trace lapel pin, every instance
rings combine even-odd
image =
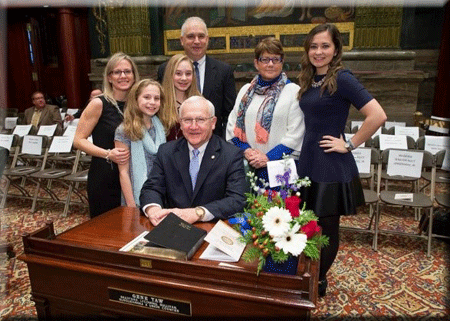
[[[212,154],[211,159],[215,159],[215,155],[213,155]]]

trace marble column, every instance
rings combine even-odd
[[[58,14],[60,30],[60,45],[62,56],[64,75],[63,74],[65,89],[65,93],[67,98],[68,108],[78,108],[83,105],[79,93],[81,92],[79,70],[78,68],[76,39],[75,32],[75,19],[73,10],[69,8],[60,8]]]
[[[450,15],[450,2],[446,3],[444,21],[442,30],[440,51],[438,63],[438,72],[436,82],[432,114],[434,116],[442,118],[450,118],[450,92],[448,89],[450,82]]]

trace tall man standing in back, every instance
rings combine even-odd
[[[217,120],[216,126],[214,133],[222,137],[225,137],[224,133],[229,115],[234,106],[236,95],[235,83],[233,71],[230,65],[219,61],[206,55],[209,40],[207,27],[203,19],[196,17],[190,17],[182,24],[180,41],[185,53],[192,61],[194,65],[197,81],[198,88],[204,97],[213,103]],[[167,62],[158,67],[158,80],[161,84]]]
[[[36,130],[42,125],[50,125],[57,124],[55,135],[59,135],[62,134],[62,120],[60,112],[58,106],[46,104],[43,92],[37,91],[32,94],[32,98],[33,106],[25,110],[24,115],[24,120],[26,125],[31,124]]]

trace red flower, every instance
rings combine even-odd
[[[298,217],[299,215],[299,210],[300,198],[294,195],[293,196],[287,197],[285,200],[285,205],[286,209],[288,209],[292,217]]]
[[[317,221],[311,221],[305,225],[301,227],[301,231],[307,235],[307,239],[309,239],[314,236],[315,233],[320,232],[321,228],[320,227],[317,223]]]

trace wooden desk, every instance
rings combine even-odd
[[[262,272],[256,277],[256,263],[246,263],[242,261],[233,264],[241,268],[221,267],[218,262],[198,259],[207,245],[206,241],[190,261],[171,260],[117,251],[123,246],[144,231],[153,228],[148,220],[139,214],[138,209],[119,207],[56,236],[51,223],[39,230],[23,237],[24,253],[18,257],[27,263],[31,282],[32,294],[40,320],[52,320],[64,316],[135,317],[147,317],[164,318],[180,315],[196,317],[278,317],[294,317],[309,318],[310,310],[314,308],[317,300],[318,262],[300,257],[297,276],[288,276]],[[213,223],[200,223],[199,227],[209,230]]]

